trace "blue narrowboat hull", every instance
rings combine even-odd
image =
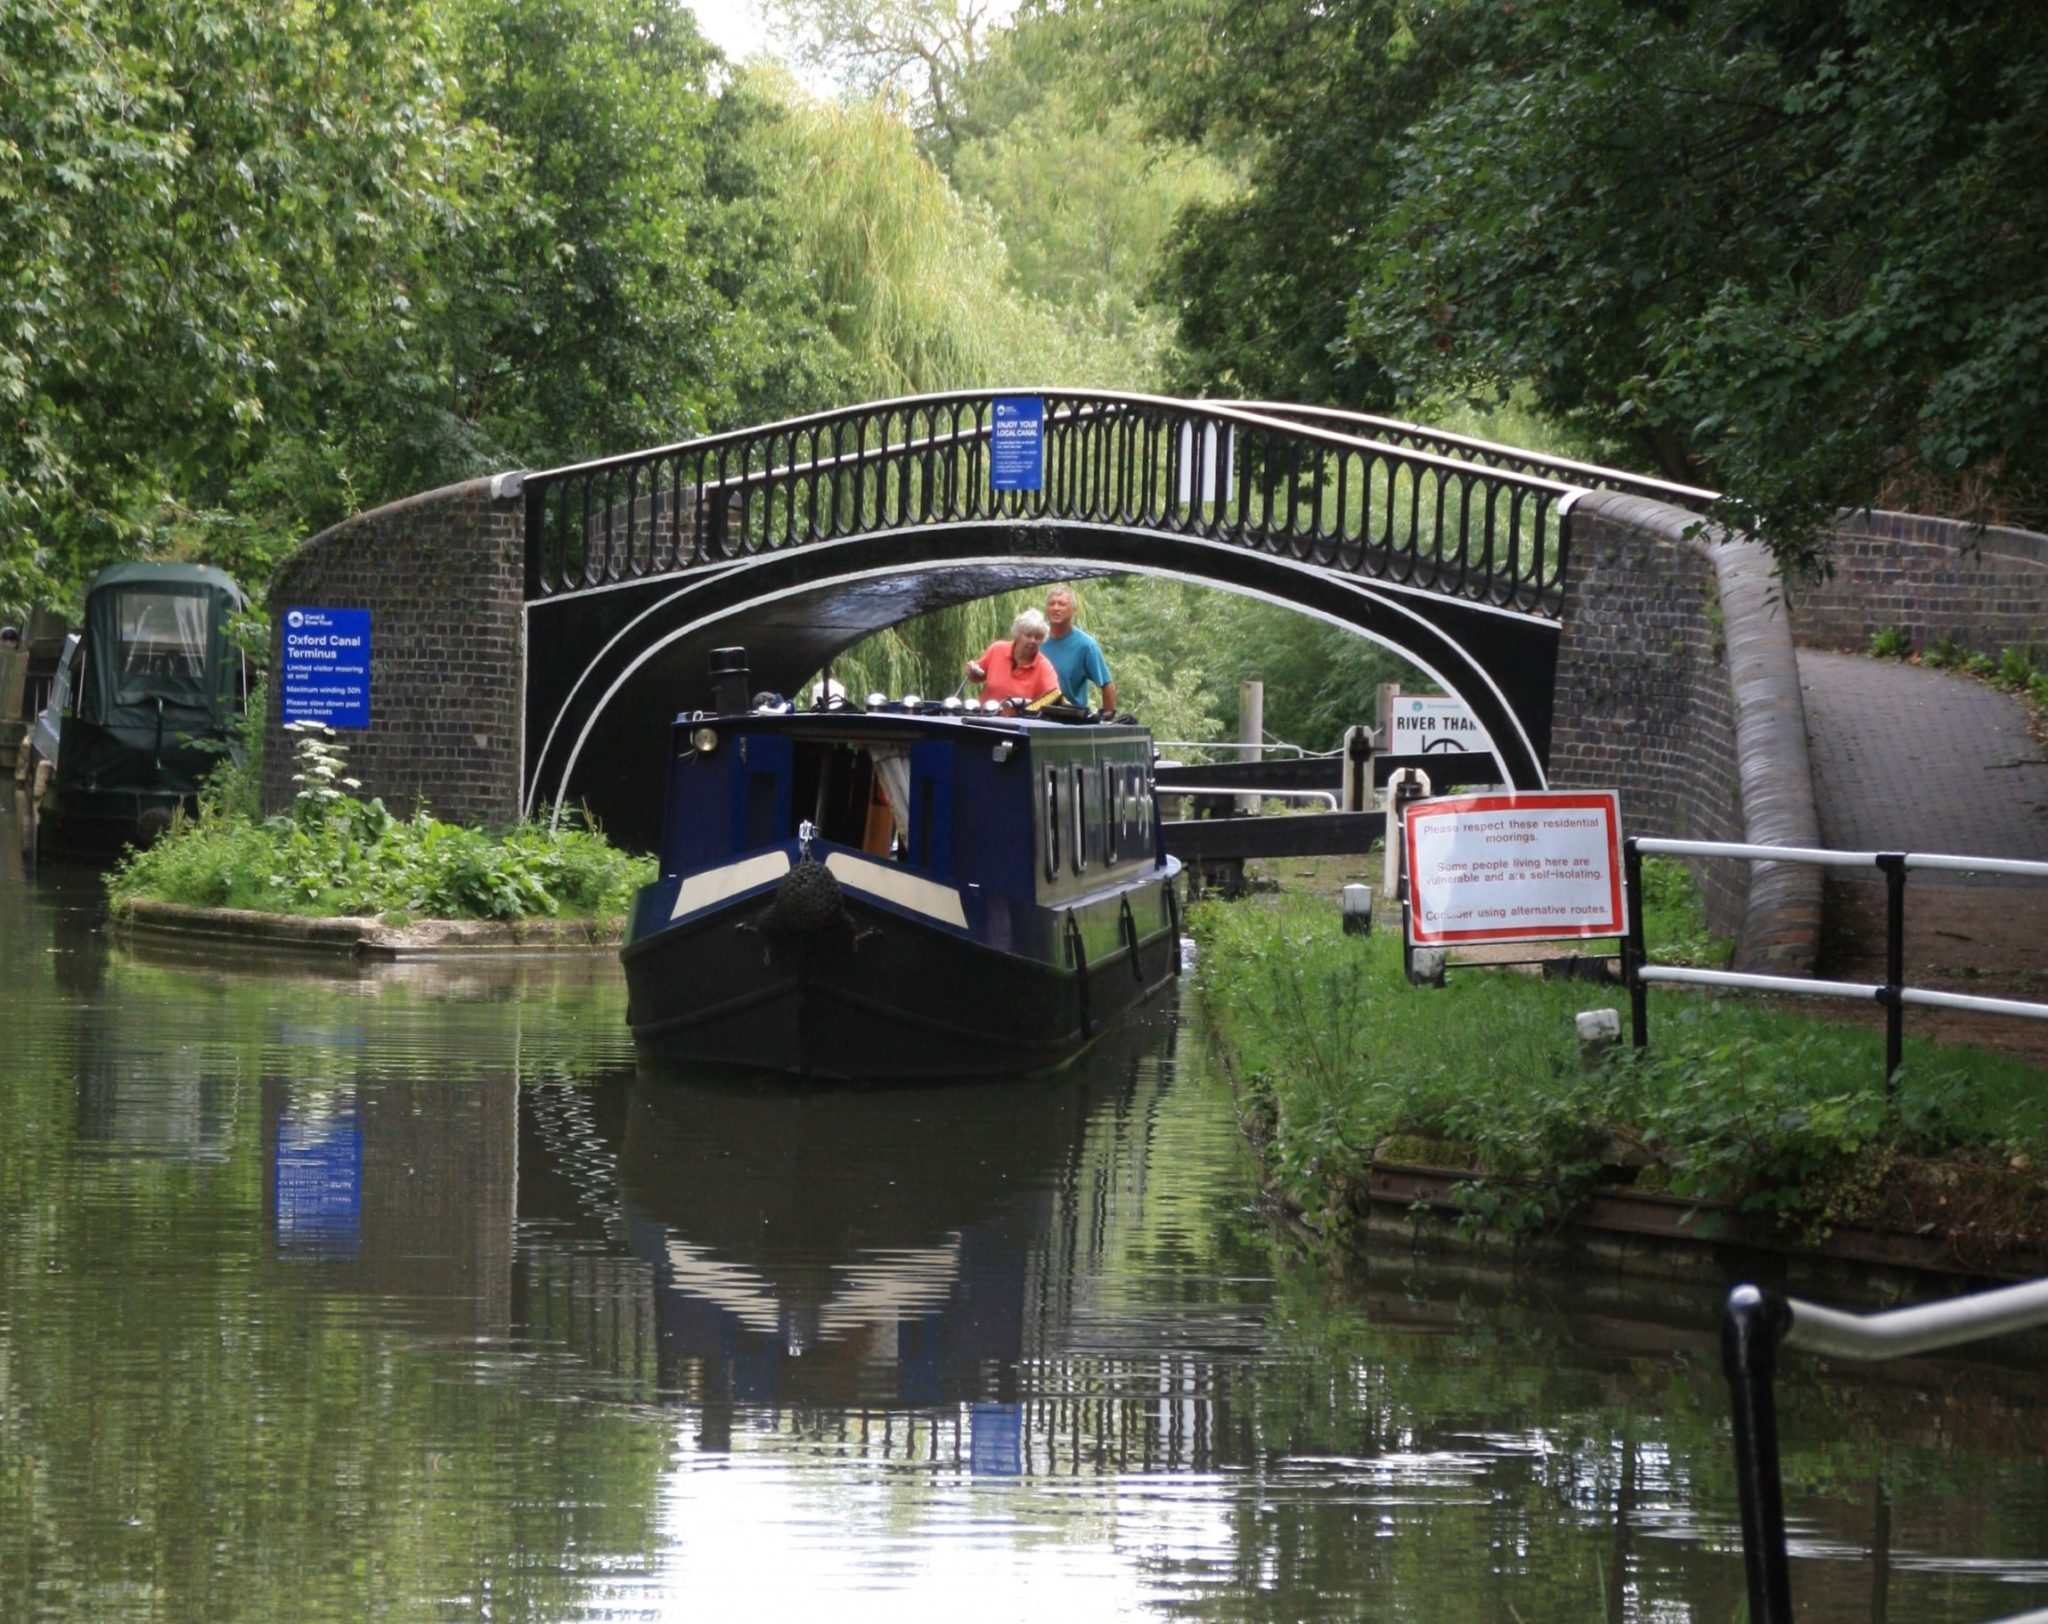
[[[665,878],[642,891],[623,958],[629,993],[628,1021],[642,1050],[662,1059],[747,1068],[832,1080],[1021,1074],[1064,1064],[1179,972],[1180,950],[1174,860],[1052,908],[934,883],[857,852],[818,846],[808,861],[792,842],[698,876]],[[800,866],[807,877],[830,873],[829,902],[792,921],[786,895]]]

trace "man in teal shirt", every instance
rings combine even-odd
[[[1058,585],[1048,592],[1045,613],[1051,632],[1040,652],[1051,661],[1062,691],[1071,702],[1086,708],[1090,682],[1101,690],[1103,711],[1115,711],[1115,684],[1097,641],[1074,625],[1075,603],[1072,590]]]

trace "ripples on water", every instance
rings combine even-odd
[[[1063,1077],[1005,1085],[825,1092],[638,1071],[608,959],[499,960],[372,971],[111,946],[89,875],[0,880],[0,1237],[0,1618],[38,1619],[862,1618],[1727,1620],[1740,1612],[1740,1552],[1713,1328],[1725,1280],[1677,1291],[1393,1257],[1340,1285],[1297,1260],[1260,1214],[1228,1101],[1192,1027],[1168,1008]],[[1795,1365],[1784,1385],[1801,1619],[1968,1620],[2048,1603],[2040,1381],[2013,1359],[1850,1374]]]

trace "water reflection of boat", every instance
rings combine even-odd
[[[22,775],[21,837],[25,847],[87,852],[110,851],[161,832],[178,808],[194,806],[200,781],[227,753],[248,693],[248,664],[229,636],[229,621],[247,602],[239,587],[221,571],[196,564],[122,564],[102,571],[87,592],[84,631],[70,643],[31,735]]]
[[[1014,1399],[1018,1363],[1043,1342],[1047,1304],[1060,1297],[1059,1269],[1084,1266],[1076,1247],[1056,1238],[1063,1216],[1088,1228],[1090,1200],[1073,1195],[1091,1136],[1124,1119],[1145,1060],[1171,1038],[1170,1023],[1139,1021],[1060,1076],[844,1091],[644,1077],[624,1091],[529,1090],[520,1166],[522,1220],[549,1233],[549,1246],[526,1248],[531,1318],[579,1320],[609,1299],[605,1323],[640,1327],[611,1337],[637,1347],[661,1393],[701,1404],[712,1419],[736,1406],[900,1407]]]
[[[744,667],[720,680],[719,715],[678,718],[672,734],[660,878],[639,894],[623,953],[635,1039],[653,1056],[833,1078],[1007,1074],[1068,1060],[1179,970],[1176,861],[1165,854],[1154,812],[1151,735],[1132,725],[1056,722],[914,701],[793,713],[779,707],[747,709]]]

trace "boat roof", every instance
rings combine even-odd
[[[686,712],[676,715],[675,726],[743,728],[751,732],[817,734],[820,730],[843,731],[869,737],[941,736],[954,733],[1017,739],[1090,737],[1112,742],[1150,740],[1149,730],[1136,723],[1038,717],[1013,714],[945,710],[940,701],[925,701],[913,708],[896,703],[870,709],[848,706],[825,709],[754,710],[737,714]]]
[[[107,588],[137,585],[200,587],[223,593],[239,604],[246,602],[245,594],[231,576],[214,566],[183,562],[129,562],[108,566],[96,575],[88,590],[88,596]]]

